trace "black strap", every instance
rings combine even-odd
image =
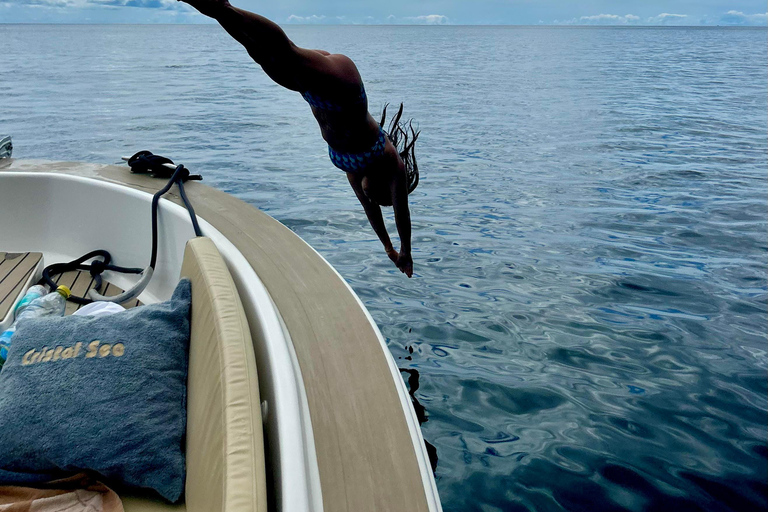
[[[150,173],[153,177],[168,178],[172,176],[175,171],[165,166],[164,164],[176,165],[171,159],[158,155],[146,150],[141,150],[129,158],[128,163],[133,173]],[[188,171],[182,181],[193,180],[202,180],[202,176],[198,175],[191,175]]]
[[[136,153],[128,160],[128,164],[131,168],[131,172],[136,173],[151,173],[157,176],[162,175],[170,176],[174,172],[166,168],[163,164],[173,164],[173,161],[165,157],[155,155],[149,151],[144,150]]]
[[[190,174],[189,170],[182,165],[177,165],[172,171],[162,164],[173,164],[172,160],[152,153],[148,151],[139,151],[130,158],[128,163],[131,167],[132,172],[145,173],[150,172],[155,177],[165,177],[170,176],[168,183],[152,197],[152,248],[150,266],[154,270],[157,258],[158,235],[157,216],[160,197],[171,189],[174,183],[178,185],[181,198],[189,213],[197,237],[202,235],[194,210],[185,192],[183,182],[190,180],[202,180],[202,176]],[[74,270],[87,270],[94,279],[94,287],[97,292],[101,293],[102,280],[101,273],[107,270],[124,273],[141,274],[145,269],[122,267],[110,264],[111,256],[106,250],[96,250],[68,263],[59,263],[50,265],[44,269],[41,281],[46,283],[53,291],[57,286],[51,276]],[[81,305],[91,303],[91,299],[71,295],[68,300]],[[83,264],[87,260],[100,257],[89,264]]]
[[[51,276],[62,274],[69,271],[80,270],[89,272],[94,281],[94,288],[101,293],[102,279],[101,274],[106,270],[132,274],[140,274],[144,269],[122,267],[110,264],[111,256],[106,250],[95,250],[79,258],[66,263],[59,263],[50,265],[43,270],[42,281],[49,286],[51,290],[55,290],[58,285],[53,280]],[[79,304],[87,304],[93,301],[84,297],[78,297],[73,295],[67,300]],[[83,264],[89,259],[102,257],[101,261],[97,259],[89,264]]]

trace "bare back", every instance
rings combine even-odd
[[[312,112],[320,127],[322,136],[327,143],[338,151],[349,152],[363,151],[371,147],[371,142],[378,138],[379,128],[378,124],[368,111],[368,104],[359,72],[351,59],[341,54],[330,54],[324,51],[303,49],[296,47],[296,51],[300,56],[300,60],[306,63],[307,69],[297,71],[303,75],[297,80],[302,93],[308,92],[315,97],[321,98],[326,102],[339,107],[335,109],[326,109],[312,105]]]

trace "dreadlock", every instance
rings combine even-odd
[[[418,167],[415,155],[414,145],[420,133],[413,128],[411,119],[406,123],[401,121],[403,110],[402,102],[397,113],[390,122],[388,130],[384,128],[386,117],[388,104],[385,105],[383,111],[380,123],[380,127],[384,129],[393,145],[397,150],[405,165],[409,194],[416,188],[419,182],[419,176]]]

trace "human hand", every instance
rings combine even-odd
[[[394,248],[390,247],[385,249],[386,252],[388,256],[393,263],[397,264],[398,258],[399,258],[399,254]]]
[[[204,15],[214,18],[225,9],[230,6],[229,0],[178,0],[190,5]]]
[[[395,264],[400,270],[402,272],[407,275],[408,278],[411,278],[413,273],[413,265],[412,258],[410,253],[406,253],[401,251]]]

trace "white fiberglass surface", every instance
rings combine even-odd
[[[0,243],[5,251],[38,251],[44,254],[46,265],[74,259],[96,249],[106,249],[112,256],[112,263],[120,266],[145,268],[149,263],[151,248],[151,230],[150,195],[104,182],[70,176],[51,174],[4,173],[0,174]],[[177,282],[186,240],[195,236],[189,219],[184,220],[179,211],[174,212],[169,203],[161,201],[159,212],[159,231],[158,258],[153,279],[139,298],[144,302],[149,303],[169,298]],[[135,276],[104,273],[107,280],[125,288],[137,280]]]
[[[115,265],[144,268],[149,264],[151,249],[151,195],[126,187],[101,181],[61,174],[2,172],[0,176],[0,250],[11,252],[39,251],[44,254],[45,264],[70,261],[96,249],[105,249],[111,253]],[[298,364],[271,298],[251,266],[235,246],[211,225],[200,218],[202,232],[214,241],[225,260],[236,284],[248,318],[256,354],[261,398],[268,402],[265,429],[272,476],[277,508],[281,511],[321,511],[322,503],[310,420]],[[147,304],[169,298],[178,281],[186,241],[195,235],[186,209],[162,199],[158,214],[158,258],[152,281],[138,298]],[[132,286],[137,277],[105,272],[105,279],[124,288]]]

